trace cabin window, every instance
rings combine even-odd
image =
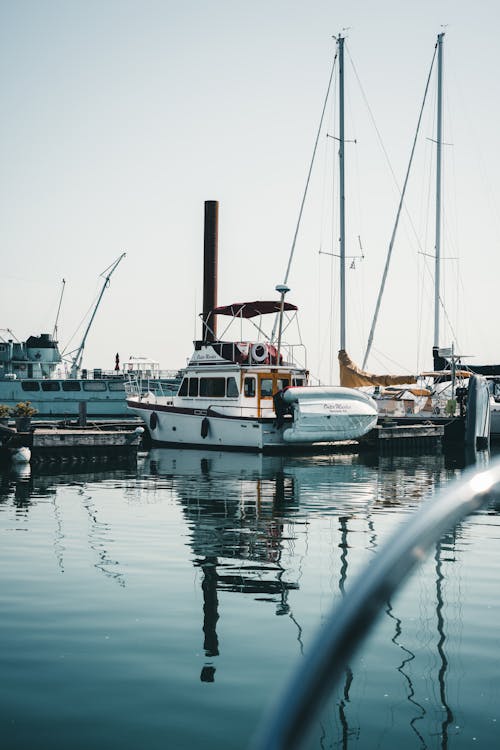
[[[189,381],[189,396],[193,397],[197,397],[198,396],[199,384],[199,379],[197,378],[190,378]]]
[[[239,393],[236,381],[234,377],[230,377],[228,378],[227,379],[227,389],[226,391],[227,397],[238,397]]]
[[[49,381],[42,381],[41,385],[42,391],[49,392],[55,391],[59,391],[60,390],[60,386],[59,382],[55,381],[47,380]]]
[[[86,391],[106,391],[106,382],[98,380],[88,380],[83,383],[83,389]]]
[[[304,379],[302,378],[293,378],[292,381],[293,386],[304,386]]]
[[[108,386],[110,391],[124,391],[125,387],[123,381],[109,381]]]
[[[244,396],[248,398],[254,398],[256,394],[255,378],[251,377],[245,377],[244,382]]]
[[[188,378],[184,378],[181,384],[178,394],[180,396],[187,396],[188,392]]]
[[[225,378],[200,378],[200,396],[209,397],[225,397]]]
[[[282,390],[285,388],[289,387],[290,383],[290,382],[289,378],[284,378],[282,379],[278,379],[277,382],[277,386],[278,390]]]
[[[26,380],[27,381],[22,381],[22,390],[25,391],[31,392],[40,390],[39,382]]]
[[[62,384],[62,390],[65,391],[80,391],[81,389],[80,383],[77,381],[67,380],[69,381],[63,381]]]
[[[273,382],[272,378],[262,378],[260,382],[260,396],[263,398],[271,398],[273,395]]]

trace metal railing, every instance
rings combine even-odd
[[[124,381],[125,392],[128,397],[140,397],[152,392],[156,396],[169,398],[177,394],[178,388],[181,382],[181,378],[177,373],[173,373],[171,378],[167,379],[151,378],[135,374],[125,374]]]
[[[348,591],[338,606],[333,609],[313,643],[309,655],[300,665],[274,709],[251,745],[252,750],[293,750],[302,747],[328,695],[343,674],[348,662],[374,623],[383,606],[416,565],[423,560],[430,549],[444,534],[467,516],[500,494],[500,460],[487,468],[468,470],[461,479],[451,483],[430,499],[394,533]]]

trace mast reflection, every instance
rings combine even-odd
[[[253,596],[255,600],[274,603],[276,615],[290,614],[287,592],[298,588],[298,582],[287,579],[287,572],[281,564],[284,536],[285,522],[297,505],[294,479],[283,474],[283,457],[254,454],[190,450],[152,449],[145,471],[157,476],[168,477],[175,476],[175,485],[190,532],[190,546],[194,554],[194,565],[202,571],[204,655],[207,660],[201,670],[200,679],[204,682],[214,682],[216,669],[212,660],[221,653],[217,627],[220,618],[218,593],[222,591]]]
[[[448,661],[445,650],[446,635],[445,632],[445,622],[443,612],[444,605],[443,590],[444,575],[442,571],[442,554],[443,546],[449,543],[451,535],[446,535],[436,546],[435,558],[436,586],[436,611],[438,639],[437,645],[437,649],[440,660],[440,665],[438,676],[439,691],[442,709],[445,713],[441,727],[441,746],[442,750],[447,750],[448,746],[448,729],[454,720],[453,713],[448,703],[446,688],[446,675],[448,667]]]
[[[422,735],[417,727],[417,722],[422,721],[426,713],[424,706],[415,699],[415,688],[412,680],[406,668],[416,657],[415,653],[403,645],[399,640],[402,634],[403,628],[403,624],[401,619],[393,614],[393,609],[392,604],[389,600],[387,603],[386,613],[395,623],[395,632],[393,638],[391,639],[394,644],[406,654],[401,663],[396,667],[398,672],[403,676],[407,687],[407,698],[410,703],[414,705],[417,710],[417,714],[410,720],[410,726],[420,742],[420,746],[424,748],[427,746]]]
[[[136,476],[136,462],[127,457],[113,459],[60,461],[45,461],[27,465],[8,467],[1,476],[0,489],[0,503],[12,501],[17,513],[28,519],[30,508],[37,503],[40,498],[49,499],[53,510],[54,531],[53,549],[59,571],[65,573],[64,559],[66,548],[66,539],[64,519],[60,503],[59,488],[69,487],[76,488],[89,522],[87,536],[88,545],[95,559],[94,566],[104,575],[124,587],[125,579],[120,569],[120,563],[110,555],[109,549],[113,541],[109,524],[100,520],[100,511],[85,488],[108,481],[127,480]]]
[[[354,676],[350,665],[347,665],[345,671],[345,680],[343,690],[343,695],[339,703],[339,718],[342,729],[342,748],[347,748],[350,737],[359,737],[359,728],[350,729],[346,712],[346,704],[350,702],[350,691]],[[349,517],[340,516],[339,522],[341,537],[340,547],[342,551],[340,556],[341,560],[339,587],[340,592],[344,597],[345,591],[345,584],[347,579],[348,565],[348,525]]]

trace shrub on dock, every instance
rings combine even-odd
[[[13,417],[29,417],[33,416],[38,413],[38,410],[32,406],[30,401],[29,400],[22,402],[18,402],[11,412]]]

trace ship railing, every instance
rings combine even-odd
[[[178,370],[156,370],[153,372],[146,370],[140,371],[124,371],[123,375],[126,376],[130,375],[134,376],[139,377],[145,380],[155,381],[160,380],[172,380],[180,377]]]
[[[127,375],[124,380],[125,392],[127,397],[134,397],[140,395],[141,392],[139,384],[135,376]]]
[[[181,381],[181,377],[177,371],[168,371],[168,376],[160,378],[155,377],[153,378],[145,377],[140,373],[132,373],[125,375],[124,380],[126,396],[130,397],[139,397],[149,393],[159,397],[171,397],[176,395]]]
[[[82,369],[83,379],[119,379],[131,376],[139,377],[143,379],[154,380],[167,380],[179,377],[179,370],[157,370],[153,371],[147,370],[125,370],[121,371],[111,370],[104,370],[100,368],[94,368],[92,369]]]
[[[302,344],[288,344],[282,348],[283,360],[287,363],[294,365],[300,368],[307,369],[307,352],[305,346]]]
[[[276,346],[267,339],[248,341],[233,342],[227,342],[222,340],[212,343],[217,354],[227,360],[242,365],[240,366],[250,365],[277,366],[277,353]],[[289,365],[301,368],[306,369],[307,365],[307,358],[305,346],[301,343],[291,344],[283,341],[280,348],[280,359],[282,365]],[[258,347],[264,344],[268,349],[267,354],[264,352],[257,357],[254,351],[254,347]]]
[[[330,692],[338,684],[354,653],[368,633],[387,602],[417,564],[423,561],[431,549],[447,531],[453,528],[467,516],[493,500],[498,503],[500,496],[500,459],[486,468],[468,470],[462,478],[451,483],[423,504],[389,539],[361,573],[354,584],[349,588],[339,605],[332,610],[312,644],[308,656],[299,666],[270,715],[258,732],[251,745],[252,750],[297,750],[305,745],[314,723]]]
[[[261,406],[259,416],[259,409],[255,406],[244,406],[236,404],[224,403],[221,400],[221,403],[213,403],[206,407],[207,416],[217,416],[217,415],[248,418],[256,418],[260,416],[262,418],[270,418],[275,419],[276,415],[273,407]]]
[[[288,365],[302,369],[307,369],[307,356],[305,347],[302,343],[292,344],[284,342],[281,346],[280,351],[280,355],[281,365],[284,366]]]

